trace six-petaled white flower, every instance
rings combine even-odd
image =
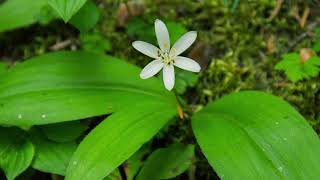
[[[171,90],[174,86],[175,80],[174,65],[182,69],[194,72],[199,72],[201,68],[199,64],[195,61],[189,58],[180,56],[179,55],[192,45],[196,39],[197,35],[197,31],[190,31],[185,34],[175,43],[170,50],[170,40],[168,31],[166,25],[162,21],[157,19],[155,22],[155,31],[157,39],[160,49],[149,43],[141,41],[136,41],[132,43],[132,44],[135,49],[148,56],[155,59],[151,62],[144,68],[140,74],[141,79],[146,79],[151,77],[158,73],[163,68],[163,81],[166,89]]]

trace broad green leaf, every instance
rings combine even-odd
[[[0,32],[1,32],[21,27],[31,24],[37,21],[35,17],[39,14],[40,14],[41,9],[47,2],[47,0],[7,0],[7,1],[1,4],[0,5]]]
[[[194,146],[192,145],[174,144],[166,148],[159,149],[152,153],[148,158],[137,177],[137,180],[163,179],[170,179],[175,177],[179,175],[189,168],[191,164],[194,157]]]
[[[33,168],[41,171],[44,172],[62,175],[65,175],[66,169],[69,163],[73,153],[74,153],[77,147],[77,143],[73,142],[60,143],[52,141],[46,138],[44,134],[39,130],[35,128],[31,130],[32,137],[32,141],[35,147],[35,157],[33,162],[32,165]]]
[[[142,81],[139,77],[140,69],[123,61],[111,57],[81,52],[59,52],[45,55],[28,60],[14,67],[7,73],[0,77],[0,123],[8,125],[35,125],[53,123],[80,119],[109,113],[113,113],[85,138],[76,152],[68,171],[67,178],[73,179],[90,178],[102,178],[106,176],[127,159],[164,126],[176,113],[176,103],[173,94],[165,90],[161,82],[154,78]]]
[[[122,110],[113,114],[96,127],[80,144],[72,159],[67,171],[66,180],[102,179],[108,175],[137,151],[140,147],[154,136],[162,127],[166,125],[171,118],[176,114],[176,108],[173,104],[164,103],[160,104],[156,102],[151,102],[147,105],[143,100],[131,106],[123,106]]]
[[[320,144],[318,136],[299,113],[287,103],[279,98],[266,93],[249,91],[247,92],[235,93],[224,97],[210,104],[201,111],[195,114],[192,120],[192,126],[197,140],[203,152],[211,165],[222,179],[244,179],[248,180],[263,179],[318,179],[320,176]]]
[[[56,11],[65,22],[68,22],[81,8],[86,2],[86,0],[48,0],[49,5]]]
[[[98,8],[92,1],[88,1],[72,18],[70,21],[70,23],[78,29],[81,33],[85,33],[95,26],[99,19],[100,13]]]
[[[6,63],[2,62],[0,62],[0,74],[8,72],[7,71],[7,69],[8,65]]]
[[[34,148],[31,142],[27,137],[25,132],[17,128],[8,128],[0,127],[0,167],[4,172],[8,180],[12,180],[14,179],[29,167],[32,161],[34,154]]]
[[[0,76],[0,124],[8,125],[25,126],[40,125],[81,119],[110,113],[119,111],[127,107],[135,107],[136,103],[143,104],[154,103],[154,106],[165,104],[169,108],[175,105],[175,99],[172,93],[166,91],[161,82],[154,78],[143,80],[139,78],[140,69],[124,61],[108,56],[82,52],[59,52],[44,55],[33,58],[17,65],[9,70],[9,72]]]
[[[84,132],[84,131],[88,129],[88,123],[84,122],[76,121],[71,121],[73,122],[68,122],[52,124],[41,126],[41,128],[48,139],[58,142],[64,142],[73,141],[80,137]]]

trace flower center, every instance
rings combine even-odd
[[[158,55],[159,59],[163,61],[165,64],[170,65],[174,62],[174,60],[173,56],[170,56],[170,52],[168,50],[162,51],[163,50],[158,50]]]

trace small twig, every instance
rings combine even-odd
[[[285,0],[277,0],[276,5],[274,9],[268,19],[268,21],[272,21],[278,14],[280,11],[282,4],[284,1]]]
[[[65,48],[72,44],[72,40],[70,39],[64,41],[58,42],[52,46],[50,47],[48,48],[53,51],[57,51]]]
[[[261,51],[258,52],[260,57],[262,58],[260,59],[266,59],[267,56],[266,55],[263,51],[259,50]]]
[[[310,9],[307,5],[304,10],[303,15],[299,22],[300,23],[300,27],[303,28],[304,28],[306,22],[308,17],[309,17]]]
[[[299,9],[297,5],[296,4],[293,8],[293,15],[298,22],[300,22],[301,18],[299,13]]]
[[[183,120],[184,120],[184,113],[182,108],[179,104],[177,107],[178,114],[180,119]]]
[[[307,5],[305,8],[303,12],[302,16],[300,16],[299,11],[299,9],[297,5],[295,5],[293,11],[293,15],[297,21],[298,21],[301,28],[304,28],[305,25],[308,17],[309,17],[310,11],[310,9]]]
[[[185,119],[185,115],[183,111],[183,109],[180,104],[180,102],[178,98],[178,96],[176,96],[177,106],[177,112],[179,116],[180,119],[183,120]],[[177,94],[176,90],[175,93]]]
[[[305,32],[296,38],[296,40],[292,41],[293,42],[289,44],[287,49],[283,52],[286,53],[290,51],[300,42],[305,38],[319,25],[320,25],[320,18],[319,18],[317,19],[316,20],[316,21],[308,25],[307,28],[306,32]]]
[[[129,17],[129,13],[128,8],[126,4],[127,3],[122,3],[124,2],[120,3],[119,8],[118,6],[117,19],[117,26],[122,27],[124,27]]]
[[[281,82],[277,82],[272,85],[276,88],[281,88],[289,86],[288,85],[288,81],[279,81]]]

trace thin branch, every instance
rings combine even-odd
[[[277,0],[276,5],[274,9],[268,19],[268,21],[271,21],[277,16],[280,11],[282,5],[284,1],[285,0]]]
[[[299,36],[293,41],[289,44],[287,49],[283,52],[286,53],[292,50],[294,47],[308,36],[309,36],[310,33],[319,25],[320,25],[320,18],[319,18],[317,19],[316,20],[316,21],[312,23],[307,26],[307,30]]]
[[[53,51],[57,51],[65,48],[72,44],[72,40],[70,39],[64,41],[58,42],[52,46],[50,47],[48,48]]]
[[[304,28],[306,22],[308,17],[309,17],[310,11],[310,9],[307,5],[304,10],[302,18],[301,17],[299,24],[300,22],[300,27],[303,28]]]

